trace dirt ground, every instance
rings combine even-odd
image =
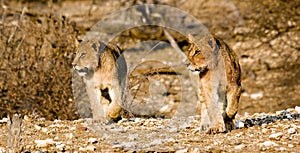
[[[152,1],[145,2],[137,0],[105,1],[70,1],[66,0],[48,1],[3,1],[1,3],[0,38],[0,118],[4,118],[0,121],[0,152],[6,152],[8,134],[6,115],[18,112],[24,117],[19,148],[24,152],[40,151],[45,152],[77,152],[135,152],[242,152],[295,152],[299,150],[300,137],[299,106],[294,109],[287,109],[300,105],[300,95],[298,94],[300,73],[299,69],[300,63],[300,1],[267,0],[263,1],[250,0],[246,1],[231,0],[207,1],[186,0],[178,1],[174,0]],[[109,13],[141,3],[149,3],[164,4],[178,8],[194,16],[206,26],[208,30],[226,41],[235,50],[239,57],[242,70],[242,81],[243,89],[237,119],[237,129],[225,134],[207,135],[199,130],[199,110],[194,102],[196,97],[191,87],[193,82],[188,79],[188,74],[180,63],[182,56],[173,53],[171,47],[165,44],[160,44],[154,49],[152,43],[144,44],[134,42],[134,46],[128,49],[125,55],[129,66],[142,57],[136,71],[169,65],[181,75],[167,74],[151,75],[151,78],[164,85],[165,89],[156,91],[165,93],[165,104],[160,106],[160,113],[147,109],[154,116],[163,118],[140,118],[136,116],[131,116],[111,125],[105,125],[78,118],[91,116],[77,108],[72,92],[72,84],[71,65],[76,47],[93,25]],[[138,77],[132,72],[130,87],[138,102],[147,102],[148,89],[150,85],[149,80]],[[156,62],[143,62],[154,58]],[[280,110],[287,110],[288,114]]]

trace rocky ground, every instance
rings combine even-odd
[[[16,138],[20,141],[19,146],[14,148],[23,152],[83,152],[174,152],[178,153],[195,152],[298,152],[300,148],[300,106],[293,109],[289,109],[277,112],[273,114],[269,113],[262,113],[238,115],[236,129],[230,132],[213,135],[206,134],[199,129],[199,116],[193,116],[186,118],[173,118],[169,119],[153,118],[148,119],[138,118],[122,119],[117,123],[108,125],[88,119],[84,119],[69,121],[60,120],[48,121],[43,118],[36,119],[25,116],[21,130],[21,137],[8,134],[7,118],[0,119],[0,145],[1,143],[0,152],[7,152],[5,145],[6,140]]]
[[[0,118],[0,152],[8,152],[8,147],[14,148],[16,152],[141,152],[274,152],[298,152],[300,144],[300,124],[299,115],[300,97],[298,90],[300,86],[300,59],[300,1],[267,0],[261,1],[215,0],[164,0],[160,1],[150,0],[146,3],[164,4],[181,9],[194,16],[206,26],[210,32],[220,37],[230,44],[239,57],[242,70],[242,79],[243,91],[236,121],[237,129],[230,132],[213,135],[207,135],[199,129],[199,115],[195,102],[196,95],[192,92],[192,83],[187,77],[186,69],[177,65],[183,58],[162,44],[155,49],[152,44],[141,45],[137,42],[125,55],[129,65],[139,62],[136,71],[140,72],[152,66],[163,67],[171,63],[172,69],[182,73],[178,75],[160,74],[151,75],[150,79],[158,80],[158,84],[163,84],[164,88],[157,88],[158,93],[163,92],[165,103],[159,107],[163,116],[155,114],[159,118],[140,118],[131,115],[115,124],[107,125],[87,119],[78,118],[90,116],[90,112],[84,115],[77,109],[71,86],[71,64],[75,49],[78,44],[92,27],[96,23],[109,13],[138,4],[145,2],[139,0],[103,1],[71,1],[67,0],[47,1],[10,1],[2,0],[0,10]],[[149,101],[149,92],[143,89],[149,89],[150,83],[147,79],[137,77],[132,70],[130,87],[138,102]],[[22,113],[22,126],[16,121],[10,124],[6,116],[15,112]],[[159,59],[151,63],[148,59]]]

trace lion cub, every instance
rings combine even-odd
[[[237,112],[241,90],[241,72],[240,67],[237,56],[233,51],[226,43],[219,39],[211,35],[206,35],[203,39],[197,40],[191,36],[189,36],[190,46],[188,50],[188,55],[187,66],[191,71],[195,72],[194,75],[198,83],[198,93],[201,105],[201,126],[202,130],[207,130],[207,133],[216,133],[229,131],[234,128],[234,124],[233,120]]]
[[[123,99],[123,92],[126,79],[127,68],[125,59],[121,54],[121,50],[115,45],[110,43],[106,44],[97,40],[91,40],[82,43],[80,47],[77,49],[75,58],[72,64],[75,71],[77,71],[80,76],[82,76],[86,86],[86,90],[89,98],[92,111],[93,115],[93,119],[101,119],[105,118],[111,120],[117,120],[120,116],[120,112],[122,111],[122,107],[120,105]]]

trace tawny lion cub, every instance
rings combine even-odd
[[[241,72],[240,67],[237,56],[233,51],[226,43],[212,35],[207,35],[199,40],[194,40],[196,39],[189,35],[190,46],[188,53],[187,67],[192,71],[197,73],[196,76],[199,88],[199,98],[202,106],[201,111],[201,128],[209,133],[216,133],[229,131],[234,128],[234,124],[233,120],[237,112],[241,90]]]
[[[122,108],[120,105],[123,99],[123,92],[126,79],[127,68],[125,59],[121,54],[121,50],[115,45],[110,43],[106,44],[97,40],[88,40],[90,41],[83,42],[77,50],[75,58],[72,64],[74,68],[74,70],[78,72],[80,76],[83,76],[83,79],[86,85],[86,89],[90,102],[93,115],[93,119],[104,119],[115,120],[119,118]]]

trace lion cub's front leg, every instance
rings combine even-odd
[[[223,114],[222,109],[223,111],[223,105],[218,103],[219,97],[217,91],[211,79],[210,71],[208,71],[206,75],[201,78],[200,79],[201,84],[200,85],[201,93],[203,97],[204,106],[202,103],[201,120],[201,128],[207,132],[205,133],[212,133],[212,134],[216,133],[225,132],[226,130],[225,123],[223,118]],[[210,123],[210,125],[207,125],[207,123]],[[208,122],[207,119],[211,120]],[[207,115],[209,116],[207,118],[206,114]]]
[[[97,89],[97,88],[94,84],[94,83],[90,81],[86,81],[86,89],[88,96],[90,100],[91,109],[93,114],[93,119],[97,120],[104,119],[105,117],[105,108],[101,107],[103,106],[102,103],[104,101],[101,101],[102,97],[101,90]]]

